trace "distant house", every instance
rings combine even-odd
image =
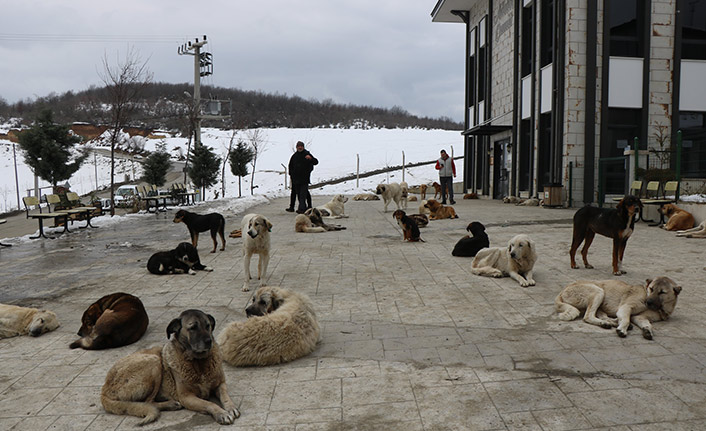
[[[624,194],[631,179],[632,150],[637,138],[640,167],[676,169],[677,161],[673,154],[647,151],[648,149],[667,150],[676,142],[676,131],[683,131],[681,173],[684,178],[706,178],[706,0],[438,0],[431,13],[433,22],[460,23],[466,26],[465,129],[463,133],[465,151],[464,188],[496,199],[508,195],[544,197],[545,185],[561,186],[561,201],[576,206],[597,201],[599,187],[607,194]]]

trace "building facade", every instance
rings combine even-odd
[[[463,135],[465,153],[464,188],[497,199],[508,195],[545,198],[545,190],[560,191],[562,204],[576,206],[598,201],[599,189],[608,194],[621,194],[626,191],[636,144],[638,167],[679,171],[683,178],[706,179],[706,4],[706,0],[439,0],[431,13],[433,22],[460,23],[466,26],[465,128]],[[681,131],[681,159],[676,160],[677,131]]]

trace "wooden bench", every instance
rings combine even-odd
[[[665,204],[676,202],[676,193],[678,189],[679,185],[679,181],[669,181],[665,183],[663,189],[662,198],[659,198],[658,195],[654,198],[649,198],[642,200],[644,205],[659,205],[660,210]],[[660,217],[659,222],[654,222],[649,226],[660,226],[665,223],[664,214],[658,210]],[[658,191],[659,189],[659,182],[649,182],[652,183],[657,183],[657,187],[653,186],[654,189]],[[675,198],[668,198],[666,197],[668,193],[674,194]]]
[[[93,207],[73,207],[61,208],[62,204],[60,196],[55,194],[46,195],[48,207],[51,211],[51,205],[54,205],[54,212],[61,213],[66,213],[70,216],[68,219],[72,224],[74,220],[86,220],[87,222],[86,226],[79,226],[80,229],[91,227],[96,228],[90,222],[92,213],[96,209]],[[67,202],[68,200],[68,193],[67,195]],[[61,209],[57,209],[58,206]]]
[[[166,211],[166,199],[156,195],[156,192],[153,192],[151,187],[141,186],[137,186],[139,198],[145,202],[146,210],[151,213],[157,213],[160,211]],[[163,201],[163,208],[159,208],[160,201]]]
[[[42,206],[38,198],[34,196],[30,196],[26,197],[22,197],[26,212],[26,217],[38,220],[39,230],[39,234],[29,239],[36,239],[41,237],[45,238],[54,239],[54,237],[45,235],[44,230],[44,220],[50,219],[54,219],[54,227],[58,227],[62,222],[64,228],[63,232],[70,232],[68,225],[68,220],[69,214],[65,213],[51,212],[48,205],[45,212],[42,211]],[[32,211],[39,211],[37,212],[30,212]]]

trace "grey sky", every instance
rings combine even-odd
[[[432,23],[430,13],[437,0],[233,0],[215,1],[151,0],[94,1],[78,0],[4,0],[3,5],[3,26],[0,30],[0,96],[9,102],[103,85],[98,75],[104,55],[113,63],[132,45],[147,63],[155,81],[175,83],[193,82],[193,60],[191,56],[178,56],[178,45],[205,34],[209,37],[206,50],[213,54],[214,74],[201,82],[217,86],[284,93],[313,99],[389,108],[397,105],[416,115],[435,117],[446,116],[461,122],[463,116],[464,28],[461,24]]]

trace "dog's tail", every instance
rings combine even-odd
[[[140,425],[144,425],[156,421],[160,415],[160,410],[155,406],[145,402],[123,401],[113,399],[104,394],[101,394],[101,402],[105,410],[110,413],[118,415],[129,415],[145,418],[137,424]]]
[[[573,306],[564,302],[561,293],[555,299],[555,308],[558,315],[559,319],[567,321],[571,321],[577,318],[581,314],[580,310]]]

